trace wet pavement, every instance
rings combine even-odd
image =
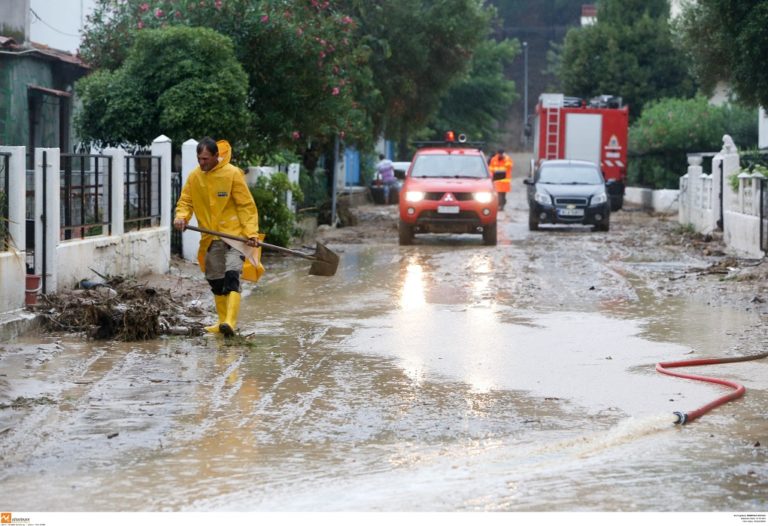
[[[658,241],[639,214],[618,213],[608,234],[577,227],[527,232],[526,206],[519,183],[501,221],[498,247],[485,247],[477,236],[427,236],[409,247],[398,247],[395,232],[376,243],[330,245],[343,258],[335,278],[308,276],[305,261],[287,261],[243,297],[240,319],[245,340],[169,338],[146,343],[90,342],[74,336],[24,338],[0,345],[0,508],[57,511],[764,511],[768,497],[768,418],[768,364],[766,360],[697,368],[696,372],[744,383],[748,394],[685,426],[673,426],[673,411],[690,411],[723,394],[724,388],[663,376],[654,371],[656,362],[763,352],[767,342],[761,314],[681,292],[670,279],[707,263]]]

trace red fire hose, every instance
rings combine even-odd
[[[761,359],[768,356],[768,352],[762,354],[738,357],[721,358],[701,359],[672,362],[661,362],[656,365],[656,371],[666,375],[724,385],[735,390],[701,407],[687,413],[679,412],[673,412],[677,417],[675,424],[685,424],[701,416],[707,412],[731,400],[741,397],[745,392],[744,386],[730,381],[711,377],[701,376],[670,371],[669,368],[730,363]]]

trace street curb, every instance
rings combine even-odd
[[[0,342],[6,342],[14,339],[33,330],[39,323],[37,315],[23,309],[17,310],[0,315]]]

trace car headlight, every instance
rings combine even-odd
[[[425,195],[425,192],[419,191],[407,191],[405,194],[405,201],[415,203],[424,199]]]
[[[605,192],[601,192],[601,193],[594,195],[591,200],[591,204],[595,205],[602,204],[607,202],[607,195]]]
[[[551,205],[552,203],[551,197],[549,194],[537,191],[535,194],[534,199],[536,202],[542,205]]]
[[[474,199],[479,203],[484,204],[490,203],[492,201],[493,195],[491,192],[475,192],[473,195]]]

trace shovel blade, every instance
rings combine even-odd
[[[334,276],[338,267],[340,257],[335,253],[317,241],[316,246],[316,250],[313,256],[314,261],[311,264],[309,272],[310,275],[325,276]]]

